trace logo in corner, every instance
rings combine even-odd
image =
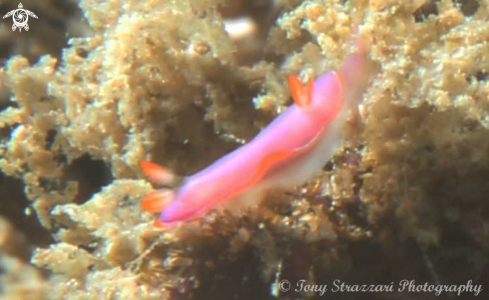
[[[23,27],[27,32],[29,29],[29,27],[27,23],[28,22],[28,18],[29,16],[33,17],[37,19],[38,17],[32,12],[28,10],[24,9],[22,3],[20,3],[19,2],[18,9],[10,11],[5,16],[4,14],[3,19],[12,16],[13,20],[12,30],[14,31],[18,28],[20,33]]]

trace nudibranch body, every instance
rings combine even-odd
[[[304,86],[295,76],[288,76],[289,85],[295,103],[281,114],[248,143],[221,158],[203,170],[185,179],[182,185],[174,190],[162,189],[153,192],[144,199],[142,205],[145,210],[152,212],[162,212],[154,225],[160,226],[193,219],[212,209],[223,205],[231,209],[243,206],[252,206],[262,199],[263,192],[270,188],[289,188],[303,183],[318,173],[333,154],[341,140],[341,132],[348,113],[358,100],[363,89],[358,87],[364,84],[361,79],[366,71],[366,55],[363,48],[358,51],[348,56],[346,62],[339,71],[326,73],[318,77],[314,82],[310,81]],[[174,176],[162,167],[152,163],[142,161],[141,165],[143,172],[156,183],[167,185],[173,181]]]

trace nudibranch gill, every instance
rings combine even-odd
[[[304,86],[296,76],[288,76],[288,82],[294,103],[276,118],[255,137],[251,141],[216,161],[206,168],[195,174],[184,179],[180,186],[173,189],[165,188],[154,191],[141,201],[143,209],[150,212],[162,212],[154,224],[159,227],[194,219],[215,208],[224,206],[232,211],[243,206],[252,206],[262,199],[265,191],[271,188],[290,188],[303,183],[318,173],[324,165],[331,157],[341,141],[341,132],[349,111],[357,105],[364,88],[367,61],[367,56],[364,47],[358,47],[357,51],[349,55],[340,70],[326,73],[318,77],[315,81],[309,80]],[[143,160],[140,164],[143,171],[154,183],[169,187],[175,180],[176,176],[161,166]]]

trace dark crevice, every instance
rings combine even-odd
[[[469,17],[475,14],[479,8],[480,5],[479,0],[454,0],[454,2],[460,9],[465,16]]]
[[[236,57],[241,64],[252,66],[254,64],[262,60],[267,56],[271,56],[267,53],[266,46],[269,32],[282,12],[282,5],[274,1],[266,0],[238,0],[234,1],[229,1],[224,5],[219,5],[218,8],[223,17],[225,22],[232,23],[237,21],[244,17],[248,19],[256,28],[244,36],[235,35],[233,41],[238,50]],[[232,31],[230,36],[233,37]]]
[[[40,224],[39,220],[35,214],[27,215],[26,210],[31,206],[31,202],[28,200],[23,191],[24,187],[22,180],[9,177],[0,172],[0,215],[10,221],[13,227],[21,232],[26,236],[29,243],[38,246],[48,245],[54,241],[49,232]],[[30,211],[34,211],[32,208]]]
[[[47,132],[46,139],[46,149],[51,149],[52,146],[55,140],[57,132],[56,130],[52,129]]]
[[[202,273],[203,283],[195,290],[195,300],[202,299],[269,299],[269,287],[264,284],[260,276],[253,276],[259,272],[258,266],[260,266],[259,258],[254,254],[253,249],[250,248],[243,251],[237,261],[227,261],[223,259],[219,261],[213,274],[226,274],[225,276],[209,277]],[[212,258],[215,254],[209,253]],[[177,294],[182,296],[182,293]]]
[[[422,6],[417,9],[414,13],[415,22],[419,23],[424,21],[431,16],[437,16],[439,13],[437,5],[441,0],[430,0],[425,2]],[[469,17],[475,14],[479,8],[480,4],[478,0],[454,0],[454,4],[460,9],[464,16]]]
[[[79,47],[80,48],[76,48],[76,51],[75,49],[77,55],[82,58],[87,58],[89,54],[89,53],[86,49]]]
[[[7,140],[10,136],[13,130],[13,128],[9,126],[4,127],[0,128],[0,142],[2,142],[2,140]]]
[[[489,74],[488,72],[480,71],[478,72],[477,72],[475,76],[478,81],[485,81],[489,80]]]
[[[462,227],[458,223],[450,224],[446,223],[444,229],[440,243],[437,247],[430,247],[426,253],[430,260],[434,270],[441,284],[453,284],[470,279],[474,280],[474,284],[481,282],[479,278],[484,277],[484,273],[489,268],[482,266],[480,262],[473,261],[474,257],[483,257],[486,253],[478,245],[474,244],[471,237],[467,236]]]
[[[96,160],[87,154],[73,161],[65,170],[65,177],[67,181],[78,181],[78,193],[75,199],[75,203],[82,204],[89,200],[95,193],[99,192],[102,188],[110,183],[113,179],[110,168],[105,163],[103,160]]]
[[[419,23],[423,22],[431,16],[437,16],[439,12],[438,11],[437,2],[440,2],[437,0],[430,1],[432,0],[426,2],[414,12],[414,16],[416,24],[417,23]]]
[[[9,93],[5,93],[5,95],[1,94],[0,93],[0,112],[5,110],[9,108],[18,108],[20,107],[18,103],[16,102],[10,101],[12,95]],[[0,92],[1,93],[1,90]]]

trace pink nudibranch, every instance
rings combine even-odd
[[[263,192],[270,188],[280,187],[289,188],[303,183],[319,172],[323,166],[332,156],[341,139],[341,131],[349,110],[357,104],[365,87],[366,67],[366,56],[365,49],[360,48],[357,52],[349,55],[344,65],[339,71],[326,73],[318,77],[314,82],[310,81],[304,86],[296,76],[288,76],[289,86],[295,103],[281,114],[248,143],[221,158],[203,170],[185,179],[180,187],[174,190],[168,189],[157,190],[147,196],[142,203],[143,208],[150,212],[162,212],[154,224],[159,227],[178,222],[193,219],[207,212],[211,209],[224,205],[229,208],[236,204],[243,205],[253,205],[262,199]],[[142,161],[140,165],[144,173],[157,184],[168,185],[174,180],[174,175],[162,167],[150,162]]]

